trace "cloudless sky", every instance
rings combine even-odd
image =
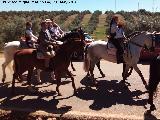
[[[12,10],[21,11],[33,11],[31,10],[39,11],[43,10],[48,11],[55,11],[64,10],[68,11],[72,10],[76,10],[80,11],[89,10],[92,12],[96,11],[94,10],[99,10],[104,12],[107,11],[111,10],[115,12],[118,11],[124,10],[125,11],[137,11],[139,7],[139,9],[144,9],[148,11],[155,12],[160,12],[160,0],[4,0],[0,0],[0,11],[8,11]],[[60,3],[60,1],[65,1],[68,3]],[[29,3],[25,3],[24,5],[24,1],[29,1]],[[14,2],[17,1],[17,3],[11,3]],[[38,1],[38,3],[34,3],[37,1]],[[45,2],[49,2],[50,3],[45,3]],[[71,2],[73,1],[73,3]],[[138,4],[139,2],[139,6]]]

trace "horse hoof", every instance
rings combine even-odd
[[[157,110],[156,109],[155,105],[151,105],[150,108],[151,111]]]
[[[21,83],[23,81],[20,79],[16,79],[19,80],[17,81]]]
[[[145,85],[146,90],[148,91],[149,90],[149,86],[147,85]]]
[[[106,77],[105,76],[105,74],[102,74],[102,78]]]
[[[36,93],[37,91],[37,89],[35,88],[32,87],[34,86],[28,86],[28,90],[32,93]]]
[[[5,79],[3,77],[2,79],[2,83],[4,83]]]
[[[62,94],[60,93],[58,93],[58,96],[62,96]]]
[[[40,80],[38,80],[37,83],[40,84],[43,82]]]
[[[74,90],[73,96],[74,94],[76,96],[78,94],[77,91],[78,90]]]

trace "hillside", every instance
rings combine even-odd
[[[99,22],[98,22],[96,30],[95,29],[92,35],[94,38],[95,39],[100,39],[105,40],[106,38],[106,25],[107,25],[106,21],[107,15],[105,14],[101,14],[99,17]]]
[[[0,23],[1,27],[0,32],[0,47],[5,42],[16,40],[18,40],[20,36],[24,35],[25,25],[26,21],[32,21],[33,25],[33,31],[34,33],[38,33],[40,29],[40,24],[39,24],[42,19],[53,18],[59,25],[64,31],[68,31],[76,27],[81,26],[84,28],[85,32],[87,32],[91,35],[97,40],[97,39],[101,39],[105,40],[108,33],[109,24],[111,17],[114,13],[113,11],[106,11],[103,15],[101,11],[97,10],[92,13],[89,11],[81,11],[83,12],[75,11],[49,11],[51,12],[43,11],[33,11],[29,12],[25,11],[18,11],[20,12],[14,11],[10,11],[6,12],[4,11],[0,12]],[[125,30],[126,34],[128,34],[138,30],[141,31],[148,31],[146,30],[153,31],[160,31],[160,12],[152,13],[142,9],[136,12],[135,11],[131,12],[118,11],[116,14],[120,14],[124,17],[126,21]]]

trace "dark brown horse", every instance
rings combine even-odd
[[[54,74],[55,74],[55,78],[57,81],[57,85],[56,90],[58,93],[58,95],[61,95],[59,91],[59,87],[61,82],[61,77],[65,74],[66,74],[71,78],[72,82],[72,86],[74,90],[74,94],[76,91],[76,89],[73,76],[72,75],[69,71],[68,68],[71,61],[71,56],[74,51],[76,51],[80,50],[85,46],[84,37],[83,31],[81,29],[77,32],[72,32],[68,34],[68,38],[64,42],[59,48],[56,52],[56,54],[50,61],[50,67],[53,68]],[[41,69],[43,70],[45,69],[44,60],[37,59],[36,54],[37,51],[34,49],[24,49],[16,52],[14,57],[15,67],[15,71],[13,75],[12,86],[12,91],[14,94],[15,84],[15,79],[21,78],[22,74],[26,71],[28,71],[27,81],[30,86],[31,84],[31,76],[33,72],[33,68],[36,67],[37,69]]]
[[[150,108],[151,111],[156,110],[156,108],[154,104],[153,103],[153,98],[154,94],[156,91],[158,85],[160,81],[160,55],[157,57],[156,57],[151,61],[150,66],[150,70],[149,85],[149,96],[148,103],[151,105]]]

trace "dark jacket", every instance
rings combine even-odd
[[[38,50],[43,52],[47,52],[48,51],[48,47],[49,45],[53,45],[53,42],[56,41],[52,39],[50,34],[48,30],[44,31],[41,30],[39,33],[38,42]]]

